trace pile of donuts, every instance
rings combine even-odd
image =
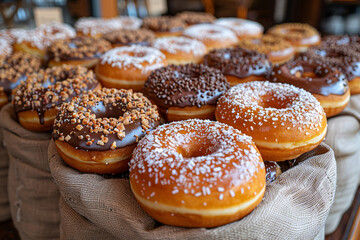
[[[130,171],[130,185],[136,199],[147,213],[161,223],[187,227],[215,227],[240,219],[248,214],[261,202],[267,185],[296,162],[297,157],[317,147],[325,137],[327,129],[327,118],[338,114],[347,106],[351,94],[360,94],[360,38],[355,36],[331,36],[322,38],[314,28],[305,24],[291,23],[276,25],[263,34],[263,27],[256,22],[234,18],[217,19],[206,13],[183,12],[175,16],[151,17],[142,20],[131,17],[120,17],[109,19],[82,18],[75,25],[75,29],[67,25],[51,23],[29,31],[14,29],[0,31],[0,100],[1,107],[11,100],[20,125],[31,131],[51,131],[59,154],[68,165],[82,172],[105,174],[115,174]]]

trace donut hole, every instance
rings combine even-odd
[[[263,96],[260,99],[259,105],[264,108],[267,109],[267,108],[278,109],[285,109],[292,105],[293,99],[291,96],[277,96],[274,94],[271,94]]]
[[[121,55],[126,55],[132,57],[138,58],[142,58],[142,57],[146,56],[146,53],[142,52],[120,52],[116,54]]]
[[[318,65],[314,65],[303,63],[299,66],[295,66],[294,68],[290,69],[290,74],[298,78],[324,78],[329,72],[329,70]]]
[[[192,139],[189,143],[183,144],[177,147],[177,152],[182,155],[184,159],[189,158],[193,158],[206,156],[211,154],[217,151],[218,149],[219,148],[212,143],[206,138],[202,138],[200,139]]]
[[[96,118],[114,118],[118,119],[119,117],[124,115],[125,112],[123,110],[119,104],[117,104],[117,106],[112,106],[111,104],[107,106],[106,107],[102,101],[99,101],[97,104],[91,107],[90,108],[91,112],[95,114]]]

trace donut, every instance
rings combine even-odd
[[[160,126],[143,138],[135,149],[130,164],[130,185],[135,198],[143,209],[154,219],[164,224],[185,227],[217,227],[240,219],[247,215],[261,202],[266,188],[264,163],[255,145],[250,138],[239,131],[225,124],[204,120],[191,119]]]
[[[143,90],[144,94],[158,106],[160,112],[167,122],[189,119],[191,118],[208,119],[215,119],[214,116],[215,107],[218,97],[230,87],[224,76],[219,70],[202,65],[196,64],[187,64],[185,65],[170,65],[170,66],[158,69],[151,73],[144,86]]]
[[[48,49],[48,57],[49,59],[48,66],[74,65],[86,67],[90,69],[94,68],[102,54],[111,49],[111,44],[107,41],[103,39],[96,39],[88,37],[83,37],[79,36],[74,38],[55,41]]]
[[[121,29],[137,29],[141,26],[142,22],[140,19],[133,17],[118,17],[106,19],[100,18],[89,17],[85,17],[79,19],[75,24],[75,28],[78,35],[83,36],[87,36],[91,37],[96,38],[102,37],[104,34]]]
[[[160,16],[162,17],[147,17],[143,19],[142,28],[144,28],[150,30],[154,32],[156,37],[164,37],[177,36],[181,35],[182,31],[183,31],[185,26],[184,22],[174,17],[164,16]]]
[[[247,38],[260,38],[263,34],[264,29],[262,25],[256,22],[244,19],[236,18],[219,18],[213,23],[230,29],[235,33],[239,40]]]
[[[223,73],[227,79],[231,86],[233,86],[240,83],[252,81],[260,81],[265,80],[269,78],[272,71],[272,65],[265,54],[260,53],[256,51],[244,49],[239,47],[234,47],[236,48],[220,49],[214,50],[205,55],[203,61],[204,65],[219,69]]]
[[[296,53],[306,52],[309,47],[319,45],[321,41],[321,38],[319,33],[316,29],[311,26],[307,24],[297,23],[283,23],[285,24],[280,24],[273,27],[269,29],[267,33],[286,40],[289,41],[294,48]]]
[[[18,28],[12,28],[10,29],[6,29],[0,30],[0,38],[2,38],[8,41],[11,45],[15,42],[16,42],[18,38],[27,33],[27,30]]]
[[[147,78],[153,70],[167,65],[166,56],[156,49],[151,47],[132,45],[134,46],[121,47],[115,48],[105,53],[101,58],[95,68],[95,72],[97,77],[103,86],[111,88],[119,88],[132,89],[139,92],[142,88]]]
[[[321,42],[321,46],[334,46],[347,45],[347,46],[351,45],[351,47],[355,47],[353,46],[356,45],[360,44],[360,37],[355,35],[329,35],[324,37],[323,37]]]
[[[239,129],[243,133],[252,137],[262,156],[265,161],[283,161],[293,159],[317,147],[325,137],[327,129],[327,119],[324,111],[317,99],[308,92],[304,90],[291,85],[279,83],[273,83],[267,82],[250,82],[236,85],[227,91],[223,96],[219,98],[216,108],[215,115],[217,120]]]
[[[70,38],[76,36],[75,30],[70,26],[66,24],[62,24],[53,22],[51,23],[42,25],[33,30],[29,31],[25,34],[19,36],[17,40],[14,44],[14,48],[16,51],[20,51],[28,53],[39,57],[44,60],[46,55],[47,47],[51,46],[51,43],[57,40]]]
[[[117,30],[107,33],[103,35],[103,38],[111,43],[113,48],[117,47],[135,45],[150,46],[153,42],[155,38],[155,34],[153,32],[146,29],[120,29],[122,30]]]
[[[0,57],[0,109],[9,102],[11,101],[11,94],[12,90],[20,84],[20,82],[26,79],[26,75],[35,72],[39,71],[41,66],[41,60],[38,58],[29,54],[24,53],[20,52],[16,52],[11,55],[4,57]]]
[[[52,67],[27,76],[26,81],[22,81],[17,88],[14,89],[13,94],[13,104],[15,112],[22,127],[31,131],[40,132],[50,131],[52,129],[55,118],[59,108],[63,102],[68,102],[74,97],[85,93],[90,90],[100,88],[99,84],[95,78],[93,72],[79,66],[65,65],[61,67]]]
[[[240,47],[245,48],[251,50],[255,50],[259,52],[263,53],[267,55],[269,60],[275,65],[276,64],[280,65],[293,59],[295,54],[294,49],[290,43],[283,39],[275,37],[269,35],[265,35],[261,38],[257,39],[246,39],[240,40],[239,45]]]
[[[264,162],[266,173],[266,183],[269,184],[274,181],[275,181],[278,176],[281,175],[282,171],[281,168],[277,162],[272,162],[266,161]]]
[[[325,63],[317,60],[313,60],[305,58],[300,58],[296,60],[285,64],[274,70],[272,79],[274,82],[287,83],[303,89],[313,94],[317,99],[319,101],[325,112],[327,117],[335,116],[341,112],[347,105],[350,99],[350,90],[348,86],[348,83],[344,75],[339,71],[333,67],[331,67]]]
[[[336,46],[325,46],[315,47],[309,48],[307,52],[302,55],[308,58],[325,62],[325,63],[338,69],[343,73],[344,73],[349,83],[350,91],[352,95],[360,94],[360,51],[356,51],[352,48],[346,45],[340,45]]]
[[[185,12],[178,13],[176,16],[176,18],[180,19],[182,21],[188,26],[204,23],[213,23],[215,19],[215,18],[212,14],[205,12],[199,12],[183,11]]]
[[[2,38],[0,38],[0,59],[8,56],[13,52],[13,49],[11,45],[6,39]]]
[[[235,46],[237,44],[238,40],[235,34],[231,30],[218,25],[212,24],[199,24],[188,27],[183,33],[183,36],[196,39],[204,43],[208,50],[209,51],[215,49],[231,47]]]
[[[52,134],[58,151],[63,160],[70,166],[82,172],[98,173],[103,174],[112,174],[124,172],[128,170],[128,163],[135,147],[140,139],[149,131],[159,125],[159,116],[156,106],[152,105],[150,101],[140,93],[135,93],[131,90],[124,90],[108,89],[104,88],[78,97],[73,98],[70,102],[63,104],[55,120]]]
[[[203,59],[204,55],[207,53],[207,49],[205,45],[201,42],[197,40],[184,37],[166,37],[162,38],[159,38],[155,40],[152,46],[160,50],[166,57],[169,64],[181,65],[189,63],[200,63]]]

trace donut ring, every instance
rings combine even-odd
[[[118,47],[124,46],[137,45],[148,46],[152,44],[155,38],[155,34],[151,31],[144,29],[120,29],[122,30],[118,30],[107,33],[103,35],[103,38],[111,43],[113,48]]]
[[[201,42],[197,40],[184,37],[165,37],[163,38],[159,38],[154,41],[153,47],[159,49],[166,57],[169,64],[182,65],[190,63],[200,63],[203,59],[204,56],[207,52],[206,46]]]
[[[188,119],[193,118],[210,119],[214,119],[214,113],[216,102],[220,95],[228,89],[229,85],[223,75],[219,70],[202,65],[196,64],[188,64],[186,65],[171,65],[164,68],[158,69],[151,73],[143,88],[144,95],[153,101],[159,108],[159,110],[162,115],[168,122]]]
[[[256,22],[244,19],[236,18],[219,18],[213,23],[227,28],[228,28],[235,32],[239,40],[249,38],[260,38],[263,34],[264,29],[262,25]]]
[[[79,97],[73,98],[71,102],[63,104],[55,121],[54,125],[53,136],[58,152],[67,164],[76,169],[83,172],[102,173],[120,173],[128,170],[128,162],[137,143],[147,132],[159,125],[159,116],[156,106],[152,105],[151,102],[140,93],[134,93],[130,90],[103,89],[94,92],[90,92]]]
[[[272,65],[267,56],[263,54],[256,51],[249,50],[237,47],[233,48],[213,50],[204,57],[203,63],[211,67],[219,69],[226,77],[231,86],[238,85],[236,84],[252,81],[260,81],[265,80],[269,78],[272,71]]]
[[[350,90],[345,76],[336,69],[322,62],[304,58],[302,59],[298,59],[283,65],[273,72],[273,81],[277,82],[290,84],[310,92],[319,101],[325,112],[327,117],[335,116],[341,112],[347,105],[350,99]]]
[[[228,125],[215,122],[191,119],[186,121],[176,122],[159,127],[143,138],[135,149],[130,164],[130,185],[136,199],[140,205],[151,217],[164,224],[186,227],[215,227],[235,221],[249,214],[260,202],[265,191],[265,173],[264,164],[256,147],[249,137]]]
[[[249,82],[234,86],[219,98],[215,113],[216,119],[221,122],[226,123],[238,129],[245,134],[252,137],[262,155],[264,161],[283,161],[293,159],[313,149],[319,145],[325,137],[327,129],[327,121],[325,113],[320,104],[310,93],[302,89],[287,84],[264,82]]]
[[[167,65],[167,63],[165,55],[155,48],[142,46],[133,45],[128,47],[121,47],[115,48],[105,53],[101,58],[95,68],[95,72],[99,80],[103,86],[107,87],[131,89],[135,91],[140,91],[142,88],[147,78],[153,70]]]
[[[277,37],[283,38],[290,42],[293,46],[295,48],[295,52],[298,53],[306,52],[309,47],[319,45],[321,41],[321,38],[319,33],[316,29],[311,26],[307,24],[297,23],[283,23],[285,24],[280,24],[273,27],[268,30],[268,33]]]
[[[13,91],[13,105],[20,124],[25,128],[31,131],[41,132],[50,131],[53,126],[54,120],[58,112],[59,106],[64,102],[68,102],[75,96],[83,94],[88,91],[96,89],[101,87],[95,78],[93,72],[89,71],[85,68],[77,66],[71,66],[65,65],[61,67],[52,67],[27,76],[26,81],[21,82],[19,86]]]
[[[253,50],[263,53],[267,55],[269,60],[274,64],[283,64],[293,59],[294,57],[294,49],[290,43],[280,38],[274,37],[270,35],[265,35],[259,39],[244,39],[239,42],[239,46],[246,49]]]
[[[152,31],[155,33],[156,37],[166,37],[177,36],[181,35],[182,31],[184,30],[185,24],[184,22],[174,17],[164,16],[160,16],[162,17],[147,17],[143,19],[142,28],[144,28]]]

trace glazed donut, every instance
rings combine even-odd
[[[118,47],[124,46],[137,45],[148,46],[152,44],[155,38],[155,34],[151,31],[144,29],[138,29],[134,30],[130,29],[120,29],[122,30],[117,30],[103,35],[103,38],[111,43],[113,48]]]
[[[57,40],[70,38],[76,36],[75,30],[70,26],[66,24],[54,23],[55,22],[47,24],[42,25],[35,29],[27,32],[27,33],[18,37],[17,41],[14,45],[14,50],[25,52],[39,57],[45,61],[46,52],[48,46],[49,47],[53,42]]]
[[[62,40],[55,41],[48,49],[48,56],[49,60],[48,65],[51,66],[72,65],[76,65],[86,67],[90,69],[94,68],[102,54],[111,49],[111,44],[103,39],[96,39],[88,37],[83,37],[79,36],[74,38]]]
[[[269,29],[267,33],[286,40],[289,41],[294,48],[296,53],[306,52],[309,47],[319,45],[321,41],[321,38],[319,33],[316,29],[311,26],[307,24],[297,23],[283,23],[285,24],[280,24],[273,27]]]
[[[218,121],[226,123],[238,129],[245,134],[252,137],[262,156],[265,161],[283,161],[293,159],[313,149],[319,145],[325,137],[327,129],[327,120],[323,109],[318,101],[308,92],[302,89],[287,84],[264,82],[249,82],[234,86],[221,97],[219,98],[215,113],[216,118]]]
[[[20,84],[20,82],[26,79],[26,75],[35,72],[39,71],[41,66],[41,60],[38,58],[29,54],[24,53],[20,52],[16,52],[6,57],[0,57],[0,109],[6,104],[11,101],[11,94],[12,90]]]
[[[187,26],[204,23],[213,23],[215,19],[215,18],[212,14],[205,12],[195,12],[186,11],[179,13],[176,15],[176,19],[177,18],[184,22]]]
[[[317,98],[324,110],[327,117],[335,116],[341,112],[347,105],[350,99],[350,91],[345,76],[336,69],[320,61],[304,58],[300,58],[296,60],[285,64],[273,71],[273,81],[277,82],[290,84],[300,88],[302,88],[311,93]]]
[[[183,31],[185,26],[184,22],[174,17],[164,16],[160,17],[150,17],[144,18],[142,25],[142,29],[143,28],[153,31],[155,33],[156,37],[164,37],[177,36],[181,35],[182,31]]]
[[[131,89],[135,91],[140,91],[142,88],[147,78],[153,70],[167,65],[166,59],[165,55],[155,48],[142,46],[133,45],[128,47],[121,47],[115,48],[105,53],[101,58],[95,68],[95,72],[99,80],[103,86],[107,87]]]
[[[128,170],[128,162],[137,143],[147,132],[159,125],[159,116],[156,106],[152,105],[150,101],[140,93],[135,93],[131,90],[124,90],[108,89],[104,89],[93,92],[74,98],[68,103],[64,103],[61,108],[54,123],[53,137],[58,151],[63,160],[72,167],[82,172],[86,172],[106,174],[113,174],[123,172]]]
[[[268,184],[276,180],[276,179],[280,174],[281,176],[282,171],[278,163],[274,162],[265,161],[264,164],[265,164],[266,176],[266,183]]]
[[[164,224],[185,227],[214,227],[226,224],[242,218],[248,214],[261,202],[266,188],[264,163],[255,145],[250,138],[239,131],[225,124],[203,120],[191,120],[176,122],[161,126],[151,132],[141,140],[135,149],[130,164],[130,184],[132,192],[140,205],[151,217]]]
[[[308,58],[325,62],[325,63],[338,69],[343,73],[344,73],[349,83],[350,91],[352,95],[360,94],[360,51],[355,51],[353,48],[346,45],[340,45],[336,46],[331,46],[325,47],[325,46],[309,48],[307,52],[302,55]]]
[[[194,118],[207,119],[215,119],[214,116],[215,107],[218,97],[229,88],[229,85],[222,73],[219,70],[202,65],[196,64],[188,64],[186,65],[171,65],[164,68],[158,69],[151,73],[144,86],[143,90],[144,94],[157,105],[162,116],[169,122]]]
[[[261,39],[244,39],[239,42],[239,46],[251,50],[255,50],[259,52],[263,53],[267,55],[269,60],[275,65],[276,64],[280,65],[285,63],[293,59],[295,54],[294,49],[288,41],[268,35],[264,35]]]
[[[78,35],[83,36],[87,36],[91,37],[96,38],[102,37],[104,34],[121,29],[137,29],[141,26],[142,22],[140,19],[133,17],[117,17],[108,19],[88,17],[84,17],[79,19],[75,24],[75,28]]]
[[[58,111],[59,106],[64,102],[68,102],[74,97],[85,93],[90,90],[100,88],[99,84],[95,78],[93,72],[79,66],[71,66],[65,65],[61,67],[54,67],[43,70],[28,76],[26,81],[21,82],[19,86],[13,90],[13,105],[20,124],[26,129],[32,131],[41,132],[50,131],[53,126],[54,120]]]
[[[204,56],[207,52],[206,46],[201,42],[197,40],[184,37],[165,37],[163,38],[159,38],[154,41],[153,46],[161,51],[166,57],[169,64],[181,65],[189,63],[200,63],[203,59]]]
[[[235,32],[239,40],[247,38],[260,38],[263,34],[264,29],[262,25],[256,22],[244,19],[236,18],[219,18],[213,23],[227,28],[228,28]]]
[[[215,49],[231,47],[235,46],[237,44],[238,40],[235,34],[229,29],[213,24],[198,24],[190,27],[186,29],[182,34],[187,37],[196,39],[203,42],[209,51]]]
[[[8,57],[13,51],[13,49],[11,45],[6,39],[2,38],[0,38],[0,59],[6,57]]]
[[[269,78],[272,71],[272,65],[265,54],[260,53],[256,51],[249,50],[237,47],[233,48],[223,49],[214,50],[207,54],[203,59],[203,63],[211,67],[219,69],[226,77],[231,86],[233,86],[244,82],[265,80]]]

